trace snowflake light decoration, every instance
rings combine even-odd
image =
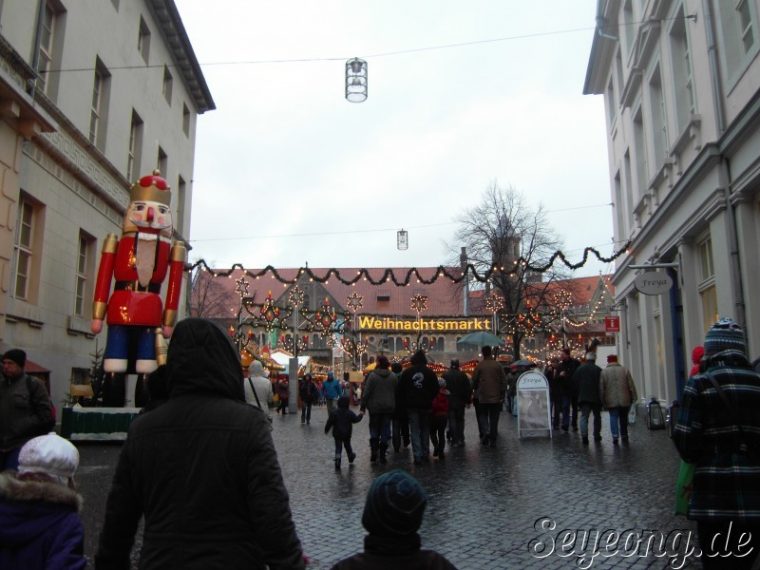
[[[305,294],[304,290],[297,286],[294,286],[290,291],[288,297],[288,304],[292,307],[297,309],[303,305],[305,298]]]

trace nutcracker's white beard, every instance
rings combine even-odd
[[[149,285],[154,270],[157,244],[158,244],[158,236],[154,234],[139,234],[136,244],[135,261],[135,267],[138,277],[138,281],[141,286],[145,288]]]

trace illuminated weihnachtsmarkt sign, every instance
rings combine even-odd
[[[420,331],[443,332],[482,331],[490,331],[492,324],[491,318],[474,317],[464,318],[429,318],[409,319],[368,315],[358,315],[359,330],[368,331]]]

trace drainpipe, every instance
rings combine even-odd
[[[720,170],[720,178],[722,183],[726,210],[728,218],[728,235],[730,250],[730,261],[736,321],[744,328],[746,320],[743,285],[741,277],[741,262],[738,243],[738,234],[735,207],[731,202],[731,195],[732,179],[729,160],[721,149],[719,158]],[[703,7],[706,25],[706,34],[713,101],[718,130],[718,138],[722,137],[726,130],[726,119],[717,46],[715,39],[715,22],[712,11],[712,4],[710,0],[703,0]]]
[[[468,262],[466,250],[466,247],[462,247],[460,257],[460,266],[462,271],[465,272],[465,276],[463,290],[463,314],[465,317],[468,316],[468,307],[469,285],[469,276],[467,272],[467,266]]]

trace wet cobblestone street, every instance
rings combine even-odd
[[[314,569],[329,569],[334,562],[363,548],[361,518],[366,492],[375,475],[396,467],[407,469],[422,483],[430,498],[420,533],[424,547],[439,551],[460,569],[483,570],[517,568],[666,568],[671,561],[675,567],[701,567],[696,561],[669,558],[684,547],[685,533],[679,546],[674,529],[693,530],[693,524],[672,514],[678,456],[664,431],[648,431],[642,418],[632,427],[630,445],[612,446],[604,413],[603,442],[584,446],[578,432],[557,432],[552,439],[518,440],[515,418],[502,413],[500,424],[500,439],[495,449],[480,447],[473,409],[466,410],[466,447],[447,450],[444,461],[433,459],[429,465],[413,466],[410,448],[395,454],[391,448],[387,465],[369,464],[368,418],[355,425],[353,446],[359,457],[351,467],[344,456],[342,470],[334,469],[332,438],[324,434],[325,408],[314,408],[311,425],[301,425],[299,415],[274,416],[273,434],[290,499],[296,529]],[[78,479],[85,502],[86,551],[92,557],[102,522],[106,498],[121,445],[88,443],[80,446],[82,462]],[[576,529],[578,533],[562,555],[563,529]],[[625,535],[605,551],[603,546],[613,530]],[[606,530],[600,545],[594,548],[595,537]],[[632,539],[640,535],[640,544]]]

